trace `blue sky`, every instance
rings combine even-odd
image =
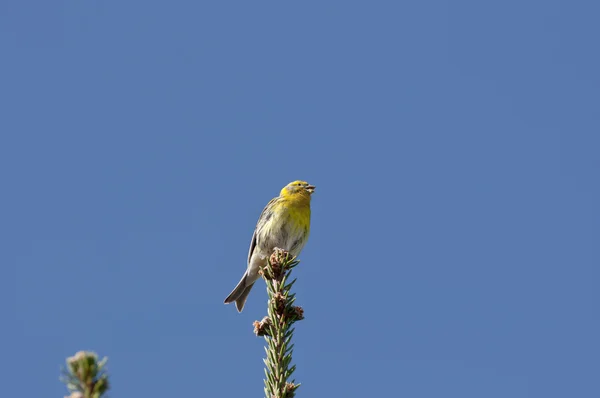
[[[62,397],[66,391],[57,378],[64,358],[83,348],[108,356],[114,397],[210,396],[215,397],[262,396],[263,341],[253,335],[251,323],[265,314],[264,284],[254,290],[242,315],[221,303],[243,274],[250,237],[263,206],[289,181],[303,178],[316,186],[311,237],[301,257],[295,289],[307,319],[297,325],[295,358],[300,397],[597,397],[600,366],[599,273],[600,73],[598,2],[587,1],[263,2],[51,1],[0,1],[0,182],[0,299],[0,372],[4,396]]]

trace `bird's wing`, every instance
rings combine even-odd
[[[269,201],[269,202],[265,207],[261,213],[258,220],[252,237],[250,246],[248,254],[248,265],[249,263],[257,243],[259,228],[261,226],[261,220],[263,220],[263,217],[269,217],[270,219],[271,214],[266,214],[267,210],[270,210],[275,202],[279,197],[275,197]]]
[[[257,242],[257,230],[255,227],[255,230],[254,230],[248,255],[248,265],[250,262],[250,260],[253,252],[256,246]]]

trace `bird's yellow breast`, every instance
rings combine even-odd
[[[265,249],[270,252],[275,246],[290,251],[293,255],[297,255],[307,241],[310,229],[310,220],[311,214],[309,201],[301,200],[290,200],[290,198],[280,198],[274,205],[272,211],[272,215],[269,220],[260,231],[259,242],[261,242]]]
[[[298,197],[301,195],[295,195],[289,197],[283,198],[277,204],[274,210],[274,212],[279,214],[281,221],[287,222],[293,225],[294,227],[302,229],[308,229],[310,226],[310,218],[311,214],[310,205],[310,198]]]

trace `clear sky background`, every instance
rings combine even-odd
[[[307,314],[295,334],[299,397],[587,398],[600,396],[599,243],[600,155],[600,5],[593,1],[275,1],[46,1],[0,0],[0,377],[3,397],[62,397],[66,391],[57,378],[65,357],[85,348],[108,356],[114,397],[261,397],[263,385],[263,341],[252,334],[252,322],[265,314],[266,293],[260,281],[242,314],[222,302],[243,274],[250,237],[262,208],[287,182],[301,178],[315,185],[311,238],[301,256],[296,293]]]

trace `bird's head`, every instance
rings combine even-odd
[[[310,185],[307,181],[294,181],[285,186],[281,191],[280,194],[283,197],[305,196],[308,197],[314,192],[316,186]]]

